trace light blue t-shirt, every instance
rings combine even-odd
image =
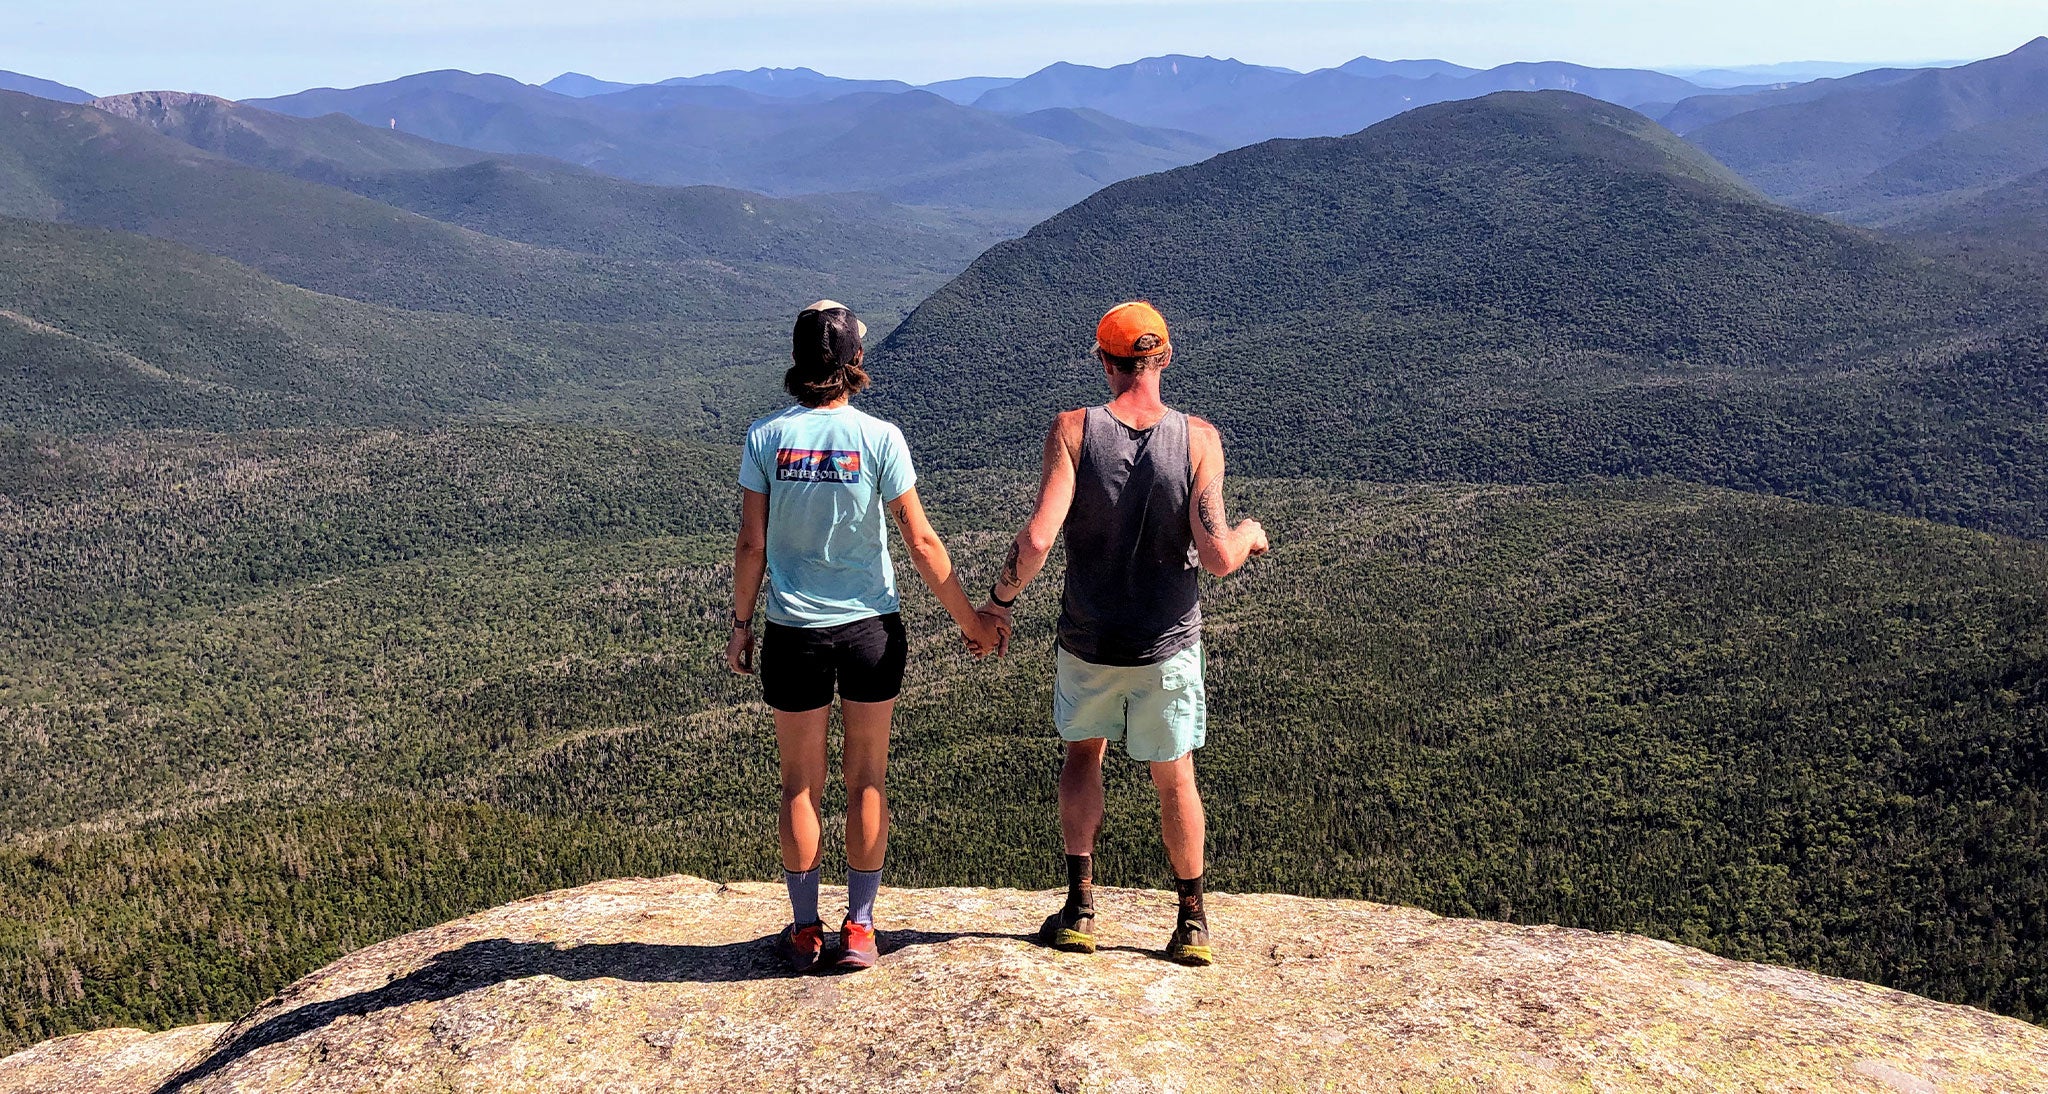
[[[750,425],[738,483],[744,488],[768,495],[766,614],[772,623],[807,628],[835,626],[897,611],[899,607],[893,564],[888,551],[886,505],[911,490],[917,478],[900,429],[848,406],[827,410],[796,406]]]

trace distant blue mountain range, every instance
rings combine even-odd
[[[1140,125],[1194,133],[1225,147],[1278,138],[1350,133],[1416,106],[1510,90],[1573,90],[1625,106],[1668,105],[1720,90],[1649,70],[1593,68],[1561,62],[1516,63],[1480,70],[1438,59],[1384,60],[1362,56],[1335,67],[1309,72],[1210,57],[1164,55],[1106,68],[1060,62],[1023,77],[967,77],[918,88],[960,104],[1007,115],[1062,108],[1090,109]],[[584,98],[615,95],[647,87],[731,87],[774,99],[816,101],[865,92],[900,93],[915,89],[901,81],[844,79],[804,67],[723,71],[635,86],[568,72],[540,86],[560,94]]]
[[[0,90],[14,91],[52,100],[76,104],[87,103],[96,97],[92,94],[74,87],[36,77],[8,71],[0,70]]]

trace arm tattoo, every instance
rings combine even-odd
[[[909,518],[909,511],[908,502],[903,502],[891,507],[893,515],[907,537],[910,531]]]
[[[1000,574],[999,582],[1012,588],[1021,590],[1024,584],[1019,580],[1020,558],[1020,549],[1018,543],[1013,541],[1009,549],[1007,557]]]
[[[1201,494],[1198,504],[1198,511],[1203,527],[1212,538],[1223,536],[1227,526],[1222,494],[1221,481],[1220,476]]]

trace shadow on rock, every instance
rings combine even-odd
[[[428,964],[379,988],[305,1006],[267,1019],[237,1033],[232,1027],[210,1055],[159,1086],[155,1094],[171,1094],[186,1085],[207,1078],[249,1054],[327,1026],[342,1017],[367,1015],[384,1009],[447,999],[484,987],[541,974],[564,980],[616,979],[644,983],[718,983],[794,977],[773,951],[773,934],[749,941],[708,946],[629,943],[590,944],[561,948],[552,943],[485,939],[437,954]],[[881,932],[883,953],[967,937],[1017,938],[1013,935],[976,932]]]

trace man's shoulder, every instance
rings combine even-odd
[[[1048,431],[1048,445],[1056,438],[1063,447],[1071,451],[1078,449],[1085,435],[1087,415],[1090,409],[1083,407],[1059,412],[1055,417]]]

